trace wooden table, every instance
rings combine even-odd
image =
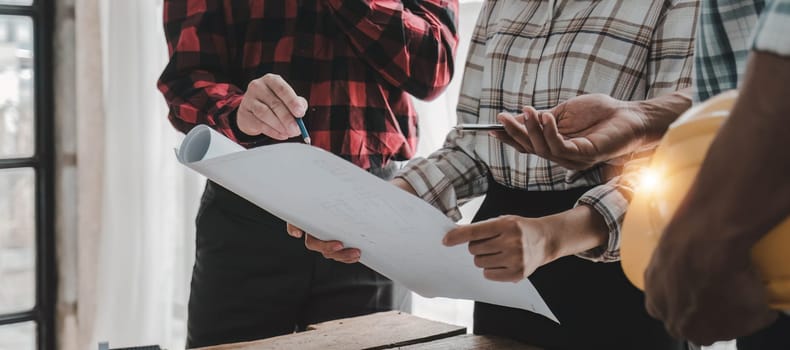
[[[405,313],[394,311],[332,321],[309,326],[306,332],[292,334],[256,341],[208,347],[198,350],[263,350],[320,349],[331,350],[378,349],[437,350],[473,349],[536,350],[540,349],[510,340],[496,337],[467,335],[466,328],[428,320]]]

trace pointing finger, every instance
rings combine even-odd
[[[453,246],[472,241],[482,240],[496,236],[499,234],[497,228],[497,222],[489,220],[478,223],[461,226],[450,231],[446,234],[443,240],[443,244],[446,246]]]

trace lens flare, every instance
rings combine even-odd
[[[642,170],[640,176],[639,185],[639,189],[643,191],[650,192],[654,192],[660,187],[661,181],[660,177],[659,172],[654,169],[648,168]]]

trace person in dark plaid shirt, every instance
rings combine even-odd
[[[422,99],[436,97],[449,83],[453,72],[458,0],[283,0],[277,1],[165,0],[164,27],[171,57],[158,85],[170,108],[169,119],[175,128],[185,133],[198,124],[206,124],[247,148],[300,139],[295,118],[303,118],[315,146],[328,150],[383,178],[390,178],[396,169],[393,162],[413,157],[417,142],[417,120],[409,95]],[[391,282],[360,264],[347,265],[327,260],[303,247],[302,243],[283,234],[286,223],[217,185],[208,182],[197,218],[197,245],[189,307],[188,348],[263,338],[302,330],[306,324],[392,309]]]

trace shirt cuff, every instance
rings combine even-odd
[[[409,183],[413,188],[419,197],[440,210],[447,216],[454,221],[460,220],[462,216],[458,207],[458,203],[455,191],[451,181],[445,175],[434,163],[424,158],[415,158],[406,165],[395,177],[400,178]]]
[[[775,0],[769,4],[760,17],[757,27],[754,33],[754,50],[769,52],[782,56],[790,56],[790,39],[787,35],[790,30],[790,0]]]
[[[621,224],[629,203],[623,194],[613,185],[606,184],[593,188],[582,196],[577,202],[576,206],[581,205],[588,205],[598,212],[604,219],[609,232],[608,235],[608,242],[604,245],[589,250],[576,255],[587,260],[599,262],[612,262],[620,260],[620,240]]]
[[[227,116],[228,120],[229,128],[231,133],[230,137],[236,141],[239,144],[246,148],[250,148],[260,141],[261,136],[252,136],[248,135],[239,129],[237,121],[237,115],[238,109],[235,109]]]

